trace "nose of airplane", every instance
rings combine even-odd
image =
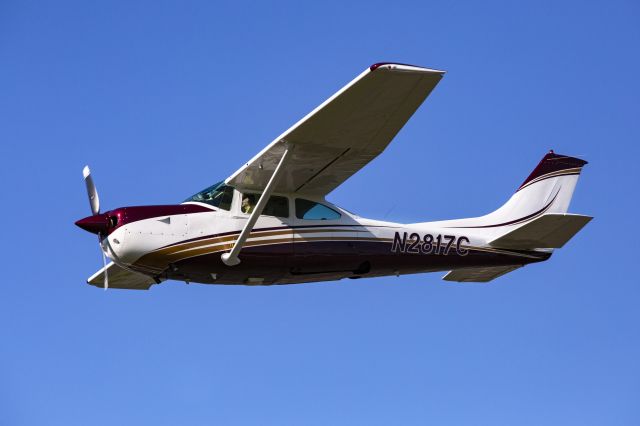
[[[109,218],[108,214],[104,213],[102,214],[98,214],[86,217],[75,222],[77,226],[89,232],[96,234],[100,234],[105,235],[109,227]]]

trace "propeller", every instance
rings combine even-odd
[[[83,170],[83,178],[84,178],[91,209],[93,215],[99,214],[100,208],[100,203],[99,198],[89,167],[85,166]]]
[[[85,166],[83,170],[83,176],[92,213],[95,216],[100,214],[100,203],[98,193],[93,180],[89,167]],[[108,290],[108,282],[107,259],[106,249],[102,242],[102,236],[100,232],[98,232],[99,243],[102,255],[104,276],[104,290]]]

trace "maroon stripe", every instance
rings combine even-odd
[[[396,62],[379,62],[381,63],[376,63],[370,66],[370,71],[374,71],[380,67],[387,65],[395,65],[408,66],[418,68],[425,68],[420,66],[415,65],[407,64]]]
[[[182,204],[178,205],[160,205],[142,206],[122,207],[104,213],[91,216],[76,221],[76,225],[90,232],[99,234],[105,237],[120,227],[126,224],[150,218],[174,215],[215,211],[215,209],[193,204]]]
[[[334,225],[307,225],[285,226],[276,227],[256,228],[252,229],[252,232],[261,232],[281,230],[292,229],[290,230],[301,229],[308,229],[325,228],[329,227],[332,228],[345,227],[364,228],[362,227],[371,228],[388,228],[395,229],[400,227],[376,225],[360,225],[336,224]],[[213,238],[216,238],[240,233],[242,229],[237,229],[237,230],[197,237],[181,241],[164,246],[158,249],[159,250],[178,245],[191,242]]]
[[[535,182],[536,183],[549,179],[556,177],[568,176],[575,175],[580,175],[580,172],[575,172],[573,173],[568,173],[559,175],[555,175],[542,178]],[[520,191],[522,189],[528,185],[529,184],[523,184],[516,192]]]
[[[579,168],[587,164],[587,161],[578,158],[555,154],[552,150],[543,157],[543,158],[533,171],[517,190],[521,189],[526,185],[533,180],[544,175],[563,170],[575,168]]]
[[[108,231],[109,234],[123,225],[142,220],[165,216],[184,214],[210,212],[216,211],[215,209],[193,204],[181,204],[177,205],[159,205],[123,207],[115,209],[104,214],[110,217],[117,217],[116,226],[110,227]]]
[[[529,215],[517,219],[502,223],[489,225],[477,226],[455,227],[450,228],[487,228],[505,226],[514,224],[531,219],[536,216],[540,214],[545,212],[551,205],[554,201],[558,195],[560,191],[558,191],[551,201],[545,206],[541,209]]]

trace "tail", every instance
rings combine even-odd
[[[499,209],[487,216],[491,216],[493,226],[502,226],[519,224],[536,218],[545,213],[567,213],[582,167],[588,163],[581,159],[556,154],[551,150],[544,157],[511,198]]]
[[[546,248],[559,248],[592,219],[586,216],[566,214],[582,168],[587,162],[581,159],[557,154],[550,150],[544,157],[515,193],[502,207],[491,213],[481,217],[442,222],[440,224],[445,227],[466,228],[476,230],[488,239],[490,245],[497,247],[519,249]]]

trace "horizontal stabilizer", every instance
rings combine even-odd
[[[105,269],[107,270],[108,276],[108,288],[143,290],[148,290],[151,285],[155,284],[155,281],[152,277],[125,269],[112,262],[102,268],[89,278],[87,282],[91,285],[102,288],[104,285]]]
[[[593,217],[571,214],[546,214],[488,243],[493,247],[516,249],[553,248],[560,248],[568,241],[590,221]]]
[[[458,282],[488,282],[503,275],[521,267],[521,265],[512,265],[508,266],[483,267],[469,268],[463,268],[450,271],[443,277],[443,280]]]

